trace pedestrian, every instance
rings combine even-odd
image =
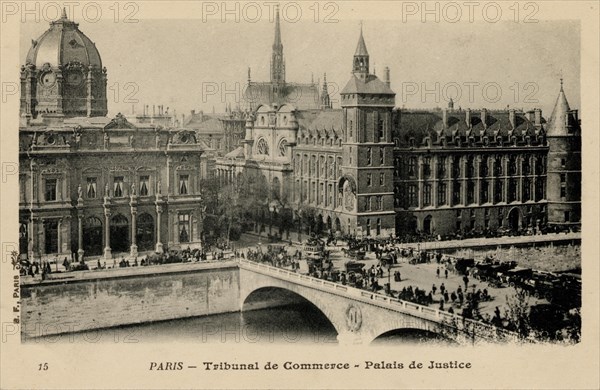
[[[445,290],[445,286],[443,282],[440,286],[440,290],[441,294],[444,294]]]
[[[435,295],[437,288],[435,284],[433,284],[432,287],[432,291],[433,295]]]
[[[448,279],[448,269],[445,269],[445,278]]]
[[[440,275],[440,271],[439,266],[436,271],[436,275],[438,279]]]
[[[444,291],[443,297],[444,295],[444,300],[447,304],[449,300],[449,295],[447,291],[445,293]]]
[[[463,278],[463,279],[465,286],[465,291],[468,287],[468,285],[469,279],[467,275],[466,274]]]
[[[398,282],[401,282],[401,273],[399,271],[397,272]]]
[[[439,310],[442,311],[444,310],[444,301],[442,300],[440,300]]]

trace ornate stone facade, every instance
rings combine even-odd
[[[66,109],[68,99],[72,98],[68,91],[59,88],[55,95],[47,95],[43,104],[57,108],[42,111],[31,109],[36,105],[22,104],[22,116],[27,117],[19,129],[20,189],[20,252],[33,259],[57,256],[63,257],[102,256],[106,259],[116,256],[135,256],[142,251],[162,251],[167,247],[175,247],[200,245],[202,228],[199,182],[206,170],[202,147],[193,131],[169,127],[170,117],[162,115],[149,123],[144,119],[133,123],[120,113],[114,118],[106,118],[105,103],[93,102],[85,111],[80,108]],[[63,15],[39,41],[49,43],[45,37],[52,35],[57,25],[77,27]],[[44,79],[32,78],[31,85],[42,88]],[[102,91],[94,96],[106,96],[105,78],[99,85]],[[56,41],[54,51],[64,50],[62,41]],[[58,69],[69,69],[69,64],[50,64]],[[31,87],[25,94],[26,100],[32,99]],[[33,50],[40,44],[34,41]],[[95,61],[100,62],[99,53]]]
[[[368,236],[386,236],[404,233],[449,234],[456,233],[494,231],[500,228],[535,231],[547,225],[577,227],[581,219],[581,129],[577,111],[570,109],[562,88],[551,118],[547,123],[539,109],[523,112],[512,109],[475,111],[455,109],[451,100],[447,109],[427,110],[395,109],[395,93],[390,89],[389,68],[385,69],[383,82],[369,72],[369,54],[361,32],[352,64],[352,77],[341,92],[341,109],[331,109],[325,83],[319,109],[307,109],[273,98],[256,108],[246,121],[245,146],[216,161],[217,174],[226,181],[233,181],[243,172],[259,175],[274,191],[271,200],[297,210],[307,206],[316,210],[317,223],[332,231]],[[277,24],[273,58],[280,58],[279,26]]]

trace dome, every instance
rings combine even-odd
[[[64,9],[61,18],[50,23],[50,28],[36,40],[32,40],[32,45],[26,57],[26,63],[34,64],[37,68],[41,68],[46,62],[52,67],[65,65],[69,63],[80,63],[86,68],[91,65],[98,69],[102,69],[102,64],[100,55],[94,43],[84,34],[78,28],[78,24],[68,19]]]

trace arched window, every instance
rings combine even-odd
[[[287,141],[286,139],[282,139],[279,143],[278,148],[280,158],[281,157],[286,157]]]
[[[257,143],[257,151],[259,155],[268,155],[269,153],[269,148],[267,143],[265,139],[264,138],[260,138]]]

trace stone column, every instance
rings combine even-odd
[[[161,241],[161,217],[163,210],[162,206],[158,204],[156,206],[157,219],[156,232],[156,245],[155,250],[158,254],[163,252],[163,245]]]
[[[104,258],[107,259],[111,259],[112,257],[112,253],[110,245],[110,218],[111,214],[110,209],[106,208],[104,209],[105,221],[105,239]]]

